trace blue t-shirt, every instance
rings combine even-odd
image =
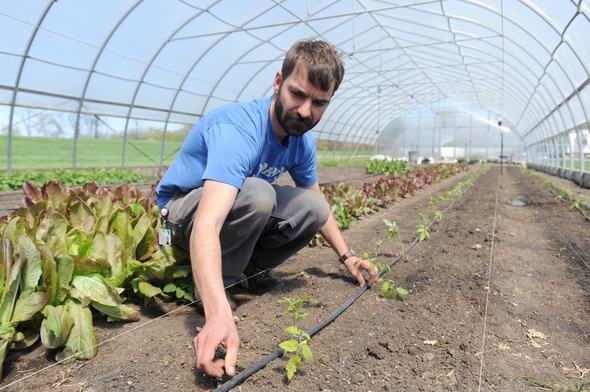
[[[271,183],[287,170],[297,185],[307,187],[317,183],[316,143],[310,130],[300,137],[289,136],[286,145],[281,144],[274,133],[270,118],[271,96],[243,103],[235,103],[218,108],[202,118],[189,133],[177,156],[160,181],[156,189],[157,204],[161,207],[165,206],[178,189],[186,193],[203,185],[205,180],[209,179],[233,185],[240,190],[246,177],[258,177]]]

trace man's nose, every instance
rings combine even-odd
[[[311,106],[312,104],[311,99],[307,99],[299,106],[298,110],[298,114],[303,118],[307,118],[311,117]]]

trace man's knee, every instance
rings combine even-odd
[[[292,188],[293,190],[287,203],[289,206],[286,210],[286,215],[297,218],[294,220],[305,222],[305,225],[316,232],[324,226],[330,214],[330,209],[328,204],[322,194],[313,190],[298,188]]]
[[[314,195],[313,199],[314,199],[312,203],[310,203],[313,213],[316,217],[316,222],[317,220],[319,226],[318,230],[322,228],[326,223],[330,214],[330,206],[322,194],[317,192],[312,192]]]
[[[309,207],[310,212],[314,215],[314,219],[316,222],[318,230],[327,222],[330,213],[330,209],[329,205],[322,194],[318,192],[314,191],[306,192],[307,203]]]
[[[241,209],[240,214],[249,214],[258,216],[262,219],[267,220],[275,209],[276,203],[276,193],[273,187],[267,182],[263,180],[255,178],[246,178],[236,200],[235,208]]]

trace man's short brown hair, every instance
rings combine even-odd
[[[334,86],[333,94],[337,90],[342,81],[344,74],[344,64],[340,55],[332,45],[325,41],[321,41],[312,39],[304,39],[296,42],[286,54],[282,68],[282,78],[285,79],[297,68],[303,69],[307,70],[309,82],[318,88],[324,91],[328,91],[330,86]]]

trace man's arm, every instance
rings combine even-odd
[[[320,229],[320,233],[337,255],[339,257],[349,250],[349,249],[340,231],[336,221],[331,212],[325,225]],[[362,272],[365,271],[369,274],[369,280],[368,285],[371,286],[374,282],[378,275],[378,269],[374,267],[373,271],[370,271],[371,264],[369,260],[363,260],[356,256],[352,256],[347,258],[344,263],[350,274],[356,278],[360,286],[364,286],[365,282]],[[318,182],[307,188],[321,193],[321,192]]]
[[[219,182],[207,180],[204,185],[196,215],[190,241],[190,251],[193,279],[204,308],[206,320],[205,325],[194,341],[196,356],[196,367],[207,375],[219,378],[223,376],[224,370],[230,376],[234,376],[239,344],[239,339],[231,309],[226,297],[222,278],[221,257],[221,249],[219,235],[222,227],[236,199],[238,189],[233,186]],[[215,352],[219,344],[226,349],[225,359],[218,358],[214,359]]]

